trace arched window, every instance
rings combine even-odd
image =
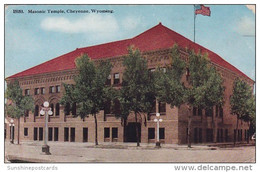
[[[27,117],[29,116],[29,110],[25,110],[25,115],[24,113],[25,117]]]
[[[65,115],[69,115],[70,113],[70,103],[66,103],[64,110]]]
[[[56,103],[55,112],[55,116],[59,116],[60,114],[60,104],[58,103]]]
[[[114,104],[112,110],[113,110],[113,114],[120,114],[121,112],[120,105],[120,101],[117,99],[115,99],[113,103]]]
[[[39,105],[35,105],[35,110],[34,114],[35,116],[39,116]]]
[[[52,102],[50,105],[51,110],[53,113],[54,115],[54,104]]]
[[[76,115],[76,104],[75,101],[72,105],[72,115]]]

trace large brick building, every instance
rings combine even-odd
[[[207,53],[211,62],[221,74],[224,80],[225,92],[225,104],[221,107],[214,107],[211,112],[206,112],[202,109],[194,109],[192,119],[192,143],[213,142],[213,134],[212,124],[216,125],[217,142],[226,142],[233,141],[236,124],[236,116],[230,114],[230,107],[229,98],[232,93],[233,80],[237,77],[239,77],[247,82],[253,89],[254,81],[213,52],[193,42],[159,23],[159,24],[135,37],[132,38],[84,48],[79,48],[73,51],[6,78],[7,83],[17,78],[24,94],[33,96],[35,103],[35,113],[29,112],[21,118],[20,135],[21,141],[33,140],[40,141],[44,139],[44,117],[39,114],[40,109],[44,101],[49,101],[54,113],[49,119],[49,141],[72,142],[94,142],[94,119],[91,115],[83,120],[78,117],[73,117],[73,114],[64,114],[64,107],[58,103],[61,98],[64,91],[62,83],[74,84],[73,76],[77,75],[75,63],[75,59],[85,52],[89,57],[95,61],[102,59],[109,60],[113,66],[108,82],[115,87],[119,87],[122,81],[123,67],[122,63],[123,57],[128,53],[127,48],[133,45],[140,50],[143,56],[147,58],[149,67],[151,70],[159,66],[163,67],[170,63],[169,58],[174,43],[177,43],[181,49],[181,58],[186,59],[188,54],[186,50],[188,49]],[[160,141],[166,143],[175,143],[182,144],[187,142],[188,109],[184,105],[179,108],[172,108],[168,105],[156,101],[155,106],[155,112],[160,112],[163,121],[160,125]],[[99,142],[129,142],[136,141],[134,123],[134,117],[130,116],[128,120],[126,132],[126,140],[123,140],[123,126],[121,120],[116,118],[109,110],[104,110],[97,115],[98,127],[98,138]],[[141,143],[155,142],[156,128],[156,123],[152,120],[156,117],[154,112],[146,117],[141,115],[138,120],[141,133],[140,137]],[[240,120],[237,140],[241,141],[246,140],[249,123]],[[10,118],[6,118],[6,138],[10,140]],[[15,120],[14,138],[17,140],[17,120]],[[183,79],[184,83],[186,79],[184,75]],[[212,120],[213,115],[216,117]]]

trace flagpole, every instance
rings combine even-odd
[[[195,10],[195,4],[194,6],[194,13],[193,11],[194,15],[194,44],[195,42],[195,17],[196,19]]]

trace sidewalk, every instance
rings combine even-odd
[[[188,148],[187,145],[167,144],[162,144],[160,149],[155,148],[155,144],[141,143],[139,148],[136,145],[136,143],[100,143],[97,146],[92,143],[64,142],[48,142],[50,149],[51,155],[46,155],[42,152],[42,148],[43,142],[22,142],[18,145],[16,144],[12,144],[9,142],[5,142],[5,158],[7,163],[8,161],[15,162],[43,162],[47,163],[60,162],[123,162],[164,162],[170,160],[180,160],[177,158],[183,159],[188,161],[191,157],[187,157],[183,154],[193,154],[199,152],[207,155],[209,151],[211,152],[219,149],[217,145],[213,146],[201,145],[192,145],[192,148]],[[175,156],[180,153],[180,157],[172,157],[173,154]],[[161,154],[161,158],[156,156]]]

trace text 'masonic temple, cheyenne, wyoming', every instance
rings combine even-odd
[[[95,128],[94,119],[91,115],[83,120],[79,117],[74,117],[73,114],[64,114],[64,107],[59,102],[64,92],[62,83],[73,84],[74,82],[73,78],[77,73],[75,63],[76,58],[85,53],[94,61],[103,60],[109,60],[113,66],[108,82],[115,87],[119,87],[122,81],[123,67],[122,63],[124,56],[128,54],[128,47],[132,45],[140,50],[143,56],[147,59],[149,69],[154,69],[159,66],[164,67],[170,63],[171,49],[176,42],[181,49],[181,58],[187,58],[188,54],[186,50],[195,50],[195,52],[207,53],[211,63],[216,67],[223,77],[225,89],[224,95],[225,101],[224,105],[216,110],[215,106],[211,112],[195,109],[193,110],[191,136],[193,143],[204,143],[213,141],[213,121],[216,128],[217,142],[232,142],[235,137],[238,141],[245,141],[248,136],[247,132],[249,128],[249,123],[239,120],[238,135],[234,136],[236,125],[236,116],[230,113],[230,104],[229,100],[232,93],[233,82],[237,76],[244,80],[253,88],[254,81],[232,65],[213,52],[197,44],[159,23],[159,24],[144,32],[132,38],[83,48],[78,48],[73,51],[6,78],[7,83],[17,78],[20,85],[23,90],[23,94],[33,96],[35,103],[35,113],[28,112],[20,120],[20,141],[42,141],[44,138],[44,116],[39,115],[40,110],[44,101],[48,101],[53,111],[53,115],[49,117],[48,129],[49,133],[48,138],[49,141],[67,142],[95,142]],[[140,132],[140,139],[141,143],[154,143],[156,139],[156,124],[154,121],[156,111],[160,113],[163,120],[160,124],[159,134],[160,134],[160,142],[170,144],[172,143],[183,144],[187,143],[188,111],[187,106],[183,106],[171,108],[170,105],[156,101],[154,114],[152,112],[146,120],[143,116],[138,119],[138,125]],[[130,115],[126,127],[126,140],[123,139],[124,129],[120,119],[115,118],[108,108],[103,110],[97,115],[98,127],[98,142],[136,142],[135,118]],[[10,139],[11,131],[9,126],[10,118],[6,118],[6,139]],[[18,133],[17,120],[15,120],[14,127],[14,138],[16,143]],[[211,120],[213,115],[215,115],[214,121]],[[184,75],[183,79],[185,83],[186,78]]]

